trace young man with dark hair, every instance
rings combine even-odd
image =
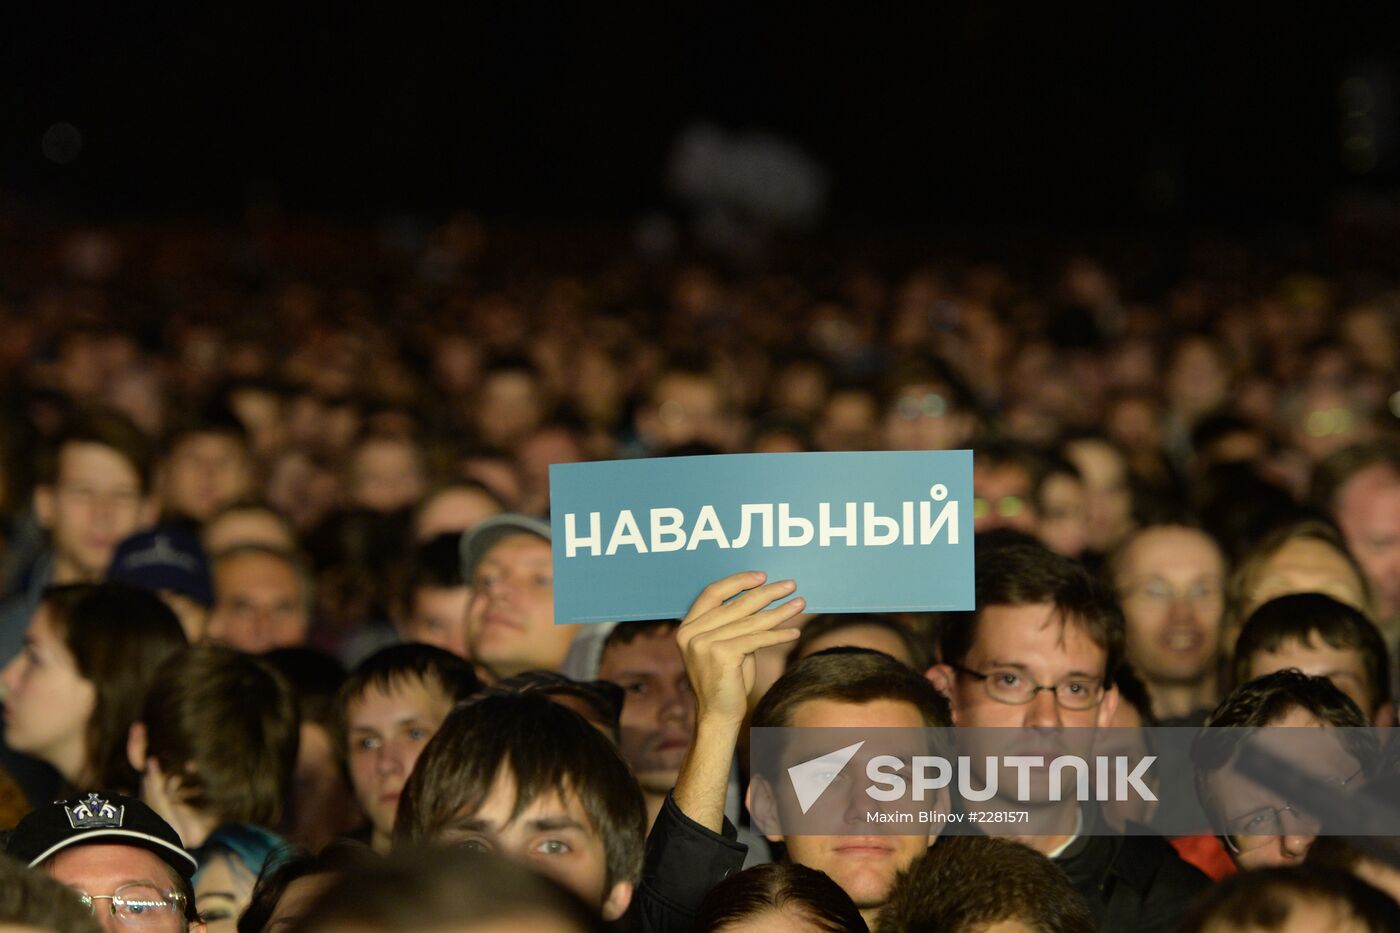
[[[281,824],[283,803],[290,790],[297,754],[299,724],[295,697],[287,681],[269,665],[234,650],[201,645],[171,657],[159,667],[147,693],[140,719],[130,727],[126,753],[133,769],[141,775],[141,798],[177,830],[187,846],[198,849],[215,829],[227,823],[250,823],[272,829]]]
[[[1231,682],[1241,684],[1278,670],[1295,669],[1307,675],[1326,677],[1361,708],[1375,726],[1391,726],[1396,722],[1390,687],[1390,660],[1380,632],[1363,613],[1324,594],[1302,593],[1275,598],[1261,605],[1245,622],[1235,646]]]
[[[466,627],[466,615],[472,592],[463,577],[460,550],[460,534],[448,533],[441,534],[418,545],[409,564],[394,614],[395,626],[404,642],[418,642],[436,646],[464,658],[469,656]]]
[[[390,849],[400,796],[420,754],[455,705],[474,694],[481,686],[471,666],[454,654],[426,644],[406,644],[383,649],[362,662],[343,682],[336,701],[340,719],[340,740],[355,797],[370,820],[369,844],[376,852],[385,853]]]
[[[248,495],[253,481],[253,469],[246,429],[230,411],[210,411],[200,419],[184,425],[168,436],[164,445],[166,453],[160,468],[160,493],[162,512],[166,519],[203,523],[232,503]]]
[[[175,830],[140,800],[103,792],[88,792],[35,809],[18,824],[6,843],[5,853],[76,890],[102,928],[112,933],[129,930],[136,924],[155,933],[180,933],[205,930],[195,902],[191,880],[197,866]]]
[[[619,686],[625,692],[620,721],[620,749],[636,777],[646,797],[649,827],[674,786],[694,728],[695,701],[675,637],[677,619],[616,625],[603,642],[596,676]]]
[[[1039,933],[1093,933],[1096,927],[1087,906],[1061,870],[1051,860],[1029,848],[1007,840],[978,836],[950,836],[934,846],[897,880],[876,930],[880,933],[902,933],[914,930],[935,930],[941,933],[982,933],[989,930],[1033,930]]]
[[[1314,755],[1330,773],[1325,776],[1341,787],[1357,786],[1357,778],[1372,774],[1381,754],[1375,736],[1365,729],[1368,720],[1356,704],[1325,677],[1311,677],[1294,670],[1280,670],[1236,686],[1211,715],[1192,748],[1198,795],[1236,865],[1245,870],[1301,864],[1320,828],[1315,818],[1295,811],[1287,802],[1274,800],[1279,806],[1258,806],[1259,795],[1250,784],[1242,787],[1233,767],[1241,746],[1235,729],[1258,730],[1273,727],[1301,727],[1306,730],[1336,728],[1345,730],[1337,746],[1327,756]],[[1232,800],[1248,800],[1250,808],[1244,810]]]
[[[640,788],[611,742],[578,714],[540,695],[487,695],[456,708],[425,748],[404,788],[395,825],[397,843],[449,845],[502,854],[554,878],[593,906],[605,920],[616,921],[627,911],[642,869],[646,816]]]
[[[754,708],[750,727],[910,729],[948,727],[952,724],[946,700],[923,678],[907,666],[883,653],[859,648],[832,648],[798,662],[779,678]],[[790,860],[825,872],[850,896],[871,926],[881,914],[896,876],[926,852],[937,836],[937,832],[912,835],[769,835],[770,841],[784,843]],[[774,826],[779,805],[777,790],[756,779],[750,789],[750,802],[757,824]]]
[[[6,663],[20,650],[26,628],[44,589],[50,585],[100,581],[109,567],[118,544],[152,518],[148,500],[152,469],[152,453],[148,440],[128,418],[113,411],[93,411],[70,420],[41,459],[33,501],[37,521],[50,537],[48,547],[31,569],[22,590],[0,604],[0,664]]]
[[[727,787],[734,754],[748,711],[748,697],[756,676],[755,652],[794,641],[798,630],[783,626],[806,606],[800,596],[768,609],[776,601],[794,595],[794,581],[767,582],[764,574],[751,572],[732,575],[709,586],[694,603],[676,633],[697,702],[696,732],[671,796],[662,807],[650,838],[644,887],[665,892],[668,914],[664,928],[686,929],[710,887],[742,866],[746,850],[724,814]],[[859,649],[835,649],[803,660],[776,680],[753,711],[752,726],[839,727],[928,727],[950,725],[946,701],[919,675],[886,654]],[[785,843],[791,861],[824,871],[846,891],[869,922],[880,912],[896,875],[927,849],[933,837],[926,834],[910,836],[771,836]],[[774,811],[777,801],[755,783],[750,796],[755,814]]]
[[[929,678],[950,700],[954,724],[960,727],[1093,730],[1110,727],[1119,701],[1114,679],[1124,651],[1123,621],[1111,594],[1078,564],[1039,546],[1014,544],[980,551],[976,571],[976,612],[941,626],[940,661],[929,670]],[[1043,820],[1053,820],[1060,832],[1021,840],[1056,861],[1089,905],[1101,929],[1172,930],[1180,919],[1184,902],[1209,883],[1205,876],[1182,861],[1166,842],[1152,835],[1108,835],[1097,813],[1069,801],[1045,804]]]

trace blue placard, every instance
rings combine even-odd
[[[974,609],[972,453],[968,451],[761,454],[646,459],[557,465],[549,468],[556,624],[681,618],[706,584],[747,569],[766,572],[770,580],[794,579],[811,612],[851,613]]]

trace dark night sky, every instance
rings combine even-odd
[[[989,1],[926,5],[918,15],[878,5],[654,4],[626,12],[618,4],[504,3],[437,7],[292,3],[259,12],[246,5],[188,4],[155,12],[65,3],[11,3],[0,37],[0,187],[76,212],[234,210],[254,195],[270,195],[288,207],[346,213],[472,207],[491,214],[625,219],[664,202],[660,168],[679,130],[700,117],[734,130],[764,128],[789,136],[826,164],[834,176],[833,211],[837,219],[858,222],[1151,217],[1233,219],[1308,215],[1349,178],[1341,165],[1339,83],[1362,59],[1400,65],[1400,19],[1383,4],[1232,4],[1188,2],[1029,4]],[[62,120],[79,128],[84,146],[71,165],[48,162],[39,145],[46,128]],[[1393,190],[1400,161],[1392,151],[1361,184]]]

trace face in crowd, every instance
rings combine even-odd
[[[468,641],[472,656],[502,678],[533,669],[558,670],[574,637],[574,627],[554,625],[552,556],[549,542],[531,533],[510,534],[495,543],[478,562],[471,581],[472,597],[468,611]]]
[[[105,572],[120,541],[138,530],[148,516],[141,477],[132,463],[116,450],[99,443],[76,442],[65,444],[59,453],[57,470],[53,483],[36,488],[34,503],[38,522],[49,531],[54,552],[54,582],[61,583],[100,579]]]
[[[215,604],[210,616],[208,632],[210,639],[252,654],[260,654],[275,648],[299,646],[305,643],[310,623],[308,602],[301,574],[290,557],[267,549],[250,547],[215,558],[213,569]]]
[[[868,918],[873,917],[886,902],[898,876],[927,851],[934,838],[930,835],[847,835],[794,835],[770,838],[784,843],[793,862],[821,871],[837,883]],[[918,708],[911,703],[889,699],[857,704],[814,698],[795,707],[790,724],[796,728],[922,728],[927,724]]]
[[[689,746],[695,718],[695,701],[672,625],[645,629],[625,640],[614,637],[604,649],[598,672],[598,678],[620,685],[626,693],[620,721],[620,751],[648,796],[665,795],[675,784],[678,772]]]
[[[1336,498],[1336,517],[1350,548],[1370,580],[1378,617],[1384,624],[1400,618],[1400,475],[1388,464],[1377,464],[1360,471],[1341,487]]]
[[[372,824],[372,844],[377,851],[388,851],[400,796],[413,767],[427,742],[436,732],[452,708],[453,702],[434,680],[404,676],[390,682],[388,690],[374,684],[346,704],[347,763],[355,795]]]
[[[1219,654],[1224,598],[1224,558],[1216,544],[1203,532],[1180,526],[1160,526],[1141,531],[1127,543],[1116,565],[1115,581],[1126,622],[1126,653],[1135,670],[1150,683],[1192,685],[1213,674]]]
[[[87,726],[96,704],[96,686],[79,671],[77,662],[64,639],[53,629],[47,606],[41,603],[30,623],[22,652],[4,668],[3,681],[7,692],[5,710],[5,739],[10,748],[51,763],[63,773],[78,775],[87,759]]]
[[[974,639],[960,665],[938,664],[930,671],[930,678],[949,699],[955,725],[965,727],[1080,728],[1109,727],[1119,702],[1115,686],[1105,684],[1107,655],[1076,618],[1065,619],[1052,604],[990,605],[979,610]],[[1038,691],[1022,702],[1033,687],[1055,687]]]
[[[151,891],[167,897],[180,888],[169,866],[152,852],[135,846],[115,844],[69,845],[42,864],[43,870],[56,880],[93,898],[93,916],[100,928],[109,933],[130,933],[132,926],[114,910],[110,897],[118,892],[129,896],[134,890],[136,899],[143,897],[142,892]],[[204,933],[204,923],[189,924],[180,908],[160,911],[141,927],[156,933],[178,933],[190,929]]]

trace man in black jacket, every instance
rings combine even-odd
[[[742,573],[714,583],[698,598],[677,632],[696,700],[696,732],[674,790],[663,806],[648,840],[645,864],[631,915],[645,930],[688,930],[701,900],[713,885],[741,869],[746,848],[736,841],[734,828],[724,817],[725,792],[756,672],[753,653],[761,649],[794,641],[799,631],[782,625],[805,608],[801,597],[767,608],[795,592],[793,580],[767,583],[761,573]],[[753,713],[752,726],[918,728],[950,725],[946,701],[925,681],[888,655],[857,649],[837,649],[801,660],[766,692]],[[884,905],[896,876],[927,850],[934,835],[914,835],[769,837],[785,843],[791,861],[824,871],[848,893],[871,924]],[[755,812],[765,805],[755,790]]]
[[[988,549],[978,554],[975,613],[945,620],[940,633],[940,662],[929,670],[929,678],[950,700],[955,726],[1052,731],[1062,729],[1090,730],[1109,727],[1119,699],[1112,680],[1123,653],[1123,619],[1111,596],[1079,565],[1036,545],[1016,544]],[[1019,840],[1054,859],[1089,905],[1102,931],[1175,931],[1192,896],[1210,884],[1207,877],[1181,860],[1158,836],[1109,836],[1094,811],[1070,800],[1038,815],[1041,834]]]

